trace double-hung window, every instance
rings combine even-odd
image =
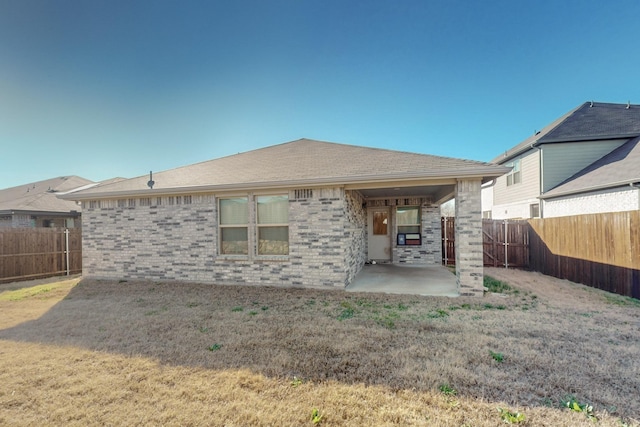
[[[248,255],[248,227],[249,223],[248,206],[248,197],[237,197],[235,198],[227,198],[219,200],[219,221],[220,237],[219,246],[221,254],[244,255]]]
[[[287,255],[289,252],[289,239],[288,216],[289,203],[287,195],[272,195],[268,196],[256,196],[257,213],[256,217],[257,239],[257,251],[258,255]]]
[[[521,163],[520,159],[519,159],[507,164],[508,167],[512,167],[512,171],[507,174],[507,186],[511,186],[511,185],[521,183],[521,173],[520,169]]]

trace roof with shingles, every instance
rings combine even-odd
[[[585,168],[541,196],[541,198],[548,198],[590,191],[627,185],[631,183],[640,183],[640,136],[632,139],[610,153]]]
[[[266,188],[273,186],[364,182],[368,180],[415,178],[429,178],[467,176],[495,177],[506,173],[508,169],[497,165],[483,162],[335,143],[305,139],[293,141],[177,168],[153,174],[154,185],[152,190],[147,189],[148,175],[74,193],[72,197],[83,198],[116,195],[150,193],[182,189],[214,191],[233,188],[237,189]]]
[[[57,197],[55,193],[64,193],[94,183],[84,178],[76,176],[66,176],[64,177],[59,177],[0,190],[0,211],[52,212],[69,212],[73,210],[79,211],[80,207],[72,201],[62,200]]]
[[[640,105],[634,104],[622,104],[591,102],[586,102],[565,114],[538,132],[491,161],[495,163],[502,163],[525,152],[539,144],[565,142],[585,141],[603,139],[613,139],[630,138],[640,135]]]

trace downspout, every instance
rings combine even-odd
[[[539,195],[543,195],[543,185],[544,173],[542,149],[539,145],[537,147],[539,158]],[[539,198],[539,214],[541,219],[544,218],[544,200]]]

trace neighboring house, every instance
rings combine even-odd
[[[631,139],[607,155],[588,166],[567,180],[541,196],[546,217],[552,217],[618,211],[640,210],[640,136]]]
[[[529,138],[496,158],[491,162],[510,167],[511,171],[483,187],[483,217],[491,217],[495,219],[548,217],[640,209],[640,171],[638,139],[640,135],[640,105],[587,102],[572,110]]]
[[[461,294],[482,294],[482,234],[480,208],[480,184],[507,172],[505,167],[487,163],[303,139],[153,174],[153,181],[143,176],[60,197],[83,202],[83,275],[87,277],[246,283],[279,286],[347,286],[367,261],[407,264],[441,265],[440,204],[455,197],[457,222],[456,240],[457,278]]]
[[[67,193],[96,184],[86,179],[76,176],[67,177],[59,177],[0,190],[0,227],[24,228],[43,227],[60,227],[75,228],[80,227],[81,210],[79,205],[74,201],[58,199],[57,194]]]

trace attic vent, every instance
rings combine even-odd
[[[297,199],[305,199],[312,198],[313,196],[313,190],[311,189],[297,189],[295,190],[294,191],[294,198]]]

